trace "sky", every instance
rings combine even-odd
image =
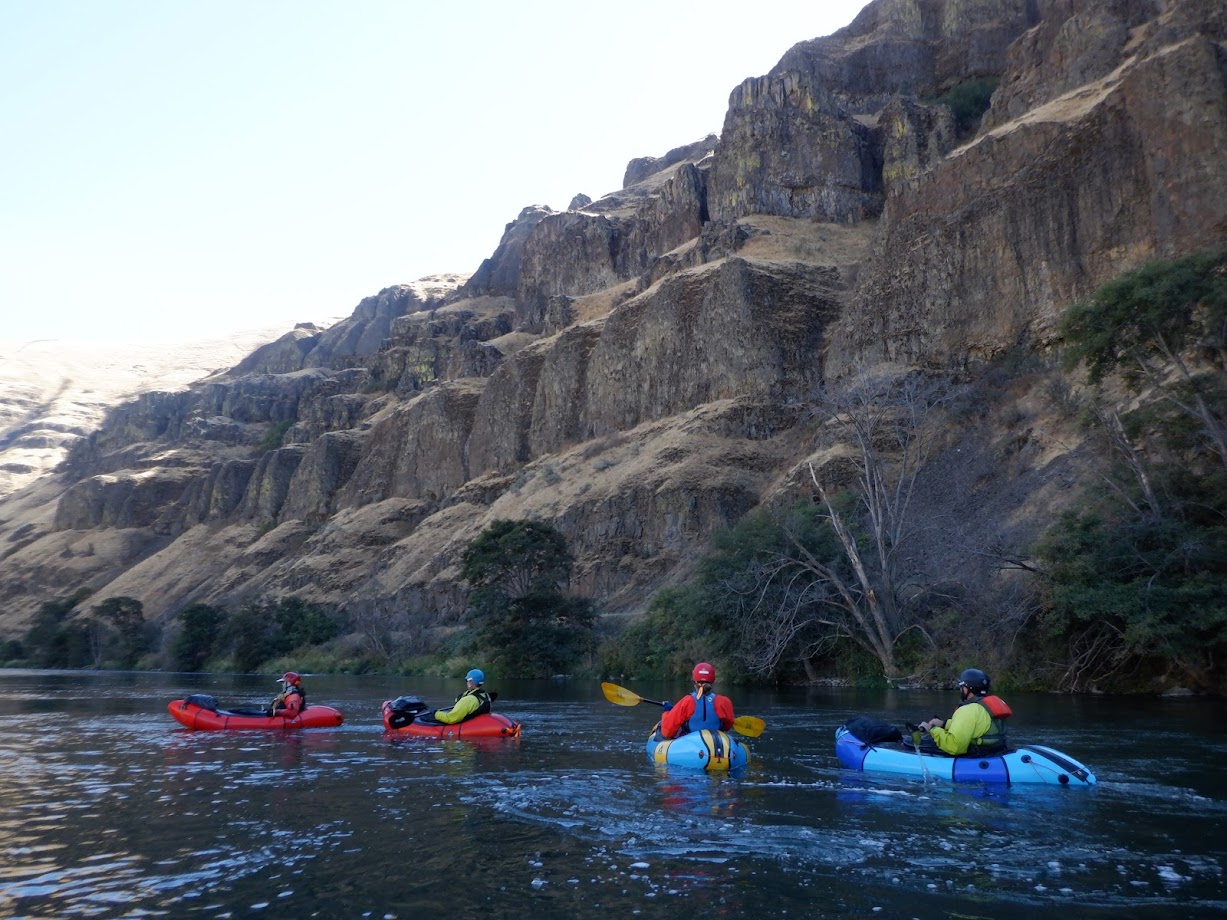
[[[568,0],[258,0],[0,0],[0,339],[135,342],[186,342],[266,325],[333,321],[382,288],[440,272],[472,273],[496,248],[505,227],[528,204],[564,209],[577,192],[595,199],[619,188],[629,159],[658,155],[721,130],[729,94],[743,79],[766,74],[793,44],[835,31],[852,22],[865,0],[757,0],[753,2],[641,0],[596,5]]]

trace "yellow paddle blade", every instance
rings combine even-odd
[[[623,687],[607,682],[602,682],[601,687],[606,698],[612,703],[623,706],[635,706],[642,702],[647,702],[660,705],[657,701],[646,699]],[[763,719],[752,716],[741,716],[734,719],[733,729],[736,733],[753,738],[759,737],[765,729],[765,723]]]
[[[602,689],[605,696],[611,703],[623,706],[634,706],[639,704],[643,700],[640,696],[622,687],[606,682],[602,682]]]
[[[734,731],[742,735],[753,738],[759,737],[765,729],[765,723],[763,719],[752,716],[741,716],[735,718],[733,727]]]

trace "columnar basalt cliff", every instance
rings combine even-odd
[[[594,201],[579,195],[565,212],[530,206],[508,225],[498,249],[468,278],[444,276],[384,289],[331,328],[300,327],[184,393],[150,394],[115,408],[58,473],[0,502],[0,607],[11,631],[26,623],[41,601],[81,586],[140,598],[149,617],[169,617],[189,603],[288,594],[342,606],[377,601],[429,623],[455,623],[466,597],[456,564],[461,549],[494,518],[534,517],[558,526],[578,559],[576,585],[607,611],[637,612],[658,588],[685,575],[714,533],[759,504],[799,497],[797,465],[811,448],[814,422],[805,407],[820,388],[871,363],[960,369],[1016,349],[1049,350],[1061,311],[1102,282],[1150,257],[1182,253],[1227,238],[1227,12],[1213,0],[875,0],[846,30],[794,46],[771,72],[733,89],[722,134],[629,164],[625,188]],[[1023,488],[983,504],[1004,518],[1044,520],[1061,509],[1043,465],[1059,463],[1054,449],[1028,449],[1005,423],[985,447]],[[999,86],[978,126],[959,122],[942,99],[974,79]]]

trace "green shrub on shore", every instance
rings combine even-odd
[[[1178,686],[1219,693],[1227,691],[1223,662],[1227,654],[1227,350],[1227,248],[1203,251],[1174,261],[1150,263],[1101,287],[1090,300],[1071,309],[1062,327],[1068,344],[1067,367],[1084,363],[1092,385],[1119,378],[1137,397],[1137,408],[1121,413],[1101,398],[1088,418],[1105,460],[1100,487],[1090,491],[1040,542],[1038,552],[1045,565],[1047,606],[1039,625],[1049,653],[1062,663],[1054,680],[1065,689],[1137,690]]]

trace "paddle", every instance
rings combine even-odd
[[[606,682],[602,682],[602,689],[605,696],[612,703],[623,706],[634,706],[644,702],[664,707],[664,702],[644,698],[622,687]],[[752,716],[741,716],[734,719],[733,730],[742,735],[753,738],[760,736],[766,727],[763,719]]]
[[[924,759],[921,749],[922,730],[918,726],[911,723],[905,723],[905,726],[910,733],[913,741],[913,748],[918,758],[920,765],[924,781],[927,785],[931,778]]]

